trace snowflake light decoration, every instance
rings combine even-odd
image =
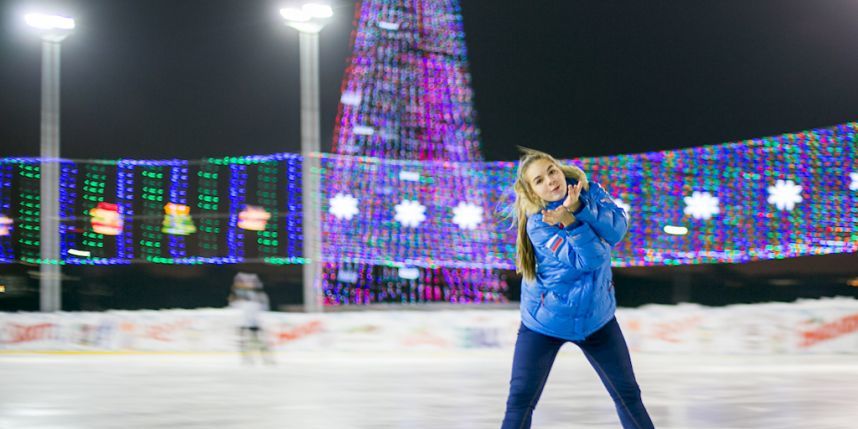
[[[483,208],[470,203],[460,202],[453,210],[454,215],[453,222],[461,228],[470,230],[475,229],[478,224],[482,222],[483,218]]]
[[[404,200],[395,206],[395,210],[396,214],[394,219],[404,226],[409,227],[416,227],[426,219],[425,213],[426,207],[415,200]]]
[[[707,220],[720,212],[719,205],[719,200],[708,192],[702,192],[694,191],[690,197],[684,197],[685,205],[684,213],[691,216],[696,219],[702,219]]]
[[[778,210],[792,211],[796,204],[802,201],[801,193],[802,187],[796,184],[791,180],[777,180],[776,185],[768,187],[769,196],[767,202],[776,206]]]
[[[359,201],[349,194],[339,193],[329,200],[330,205],[329,212],[339,219],[351,220],[359,211],[357,205]]]

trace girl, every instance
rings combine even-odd
[[[634,375],[626,343],[614,315],[616,307],[610,264],[610,249],[626,234],[628,223],[627,213],[613,202],[606,192],[597,183],[588,183],[585,173],[577,167],[561,165],[551,156],[542,152],[521,148],[523,153],[514,186],[516,198],[513,207],[517,228],[516,268],[523,276],[521,299],[521,322],[516,343],[507,406],[502,428],[529,428],[533,412],[560,347],[567,342],[572,342],[580,348],[599,376],[614,402],[623,428],[646,429],[654,426],[642,402],[639,388]]]

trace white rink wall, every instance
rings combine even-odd
[[[713,308],[696,305],[650,305],[635,309],[619,309],[617,315],[632,351],[658,353],[744,354],[798,354],[835,353],[858,354],[858,302],[850,297],[782,303],[739,305]],[[442,311],[365,311],[328,313],[315,315],[298,313],[266,313],[263,320],[266,338],[277,351],[431,351],[479,349],[512,349],[519,320],[517,310],[446,310]],[[237,350],[239,314],[231,309],[200,309],[196,310],[116,311],[93,313],[0,313],[0,351],[229,352]]]

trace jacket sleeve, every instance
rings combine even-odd
[[[585,198],[581,198],[582,205],[578,212],[573,213],[575,217],[591,227],[597,235],[605,240],[612,246],[616,245],[624,236],[628,229],[628,216],[625,210],[616,205],[612,199],[602,187],[598,183],[590,182],[589,195]]]
[[[528,220],[527,231],[533,245],[537,252],[557,259],[572,268],[585,272],[594,271],[603,265],[610,257],[610,247],[594,233],[590,226],[583,223],[572,229],[563,228],[543,222],[541,214],[537,213]]]

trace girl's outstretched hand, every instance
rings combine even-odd
[[[575,185],[567,185],[567,196],[562,204],[566,208],[571,211],[576,211],[580,206],[580,202],[579,197],[584,185],[583,182],[579,182]]]

